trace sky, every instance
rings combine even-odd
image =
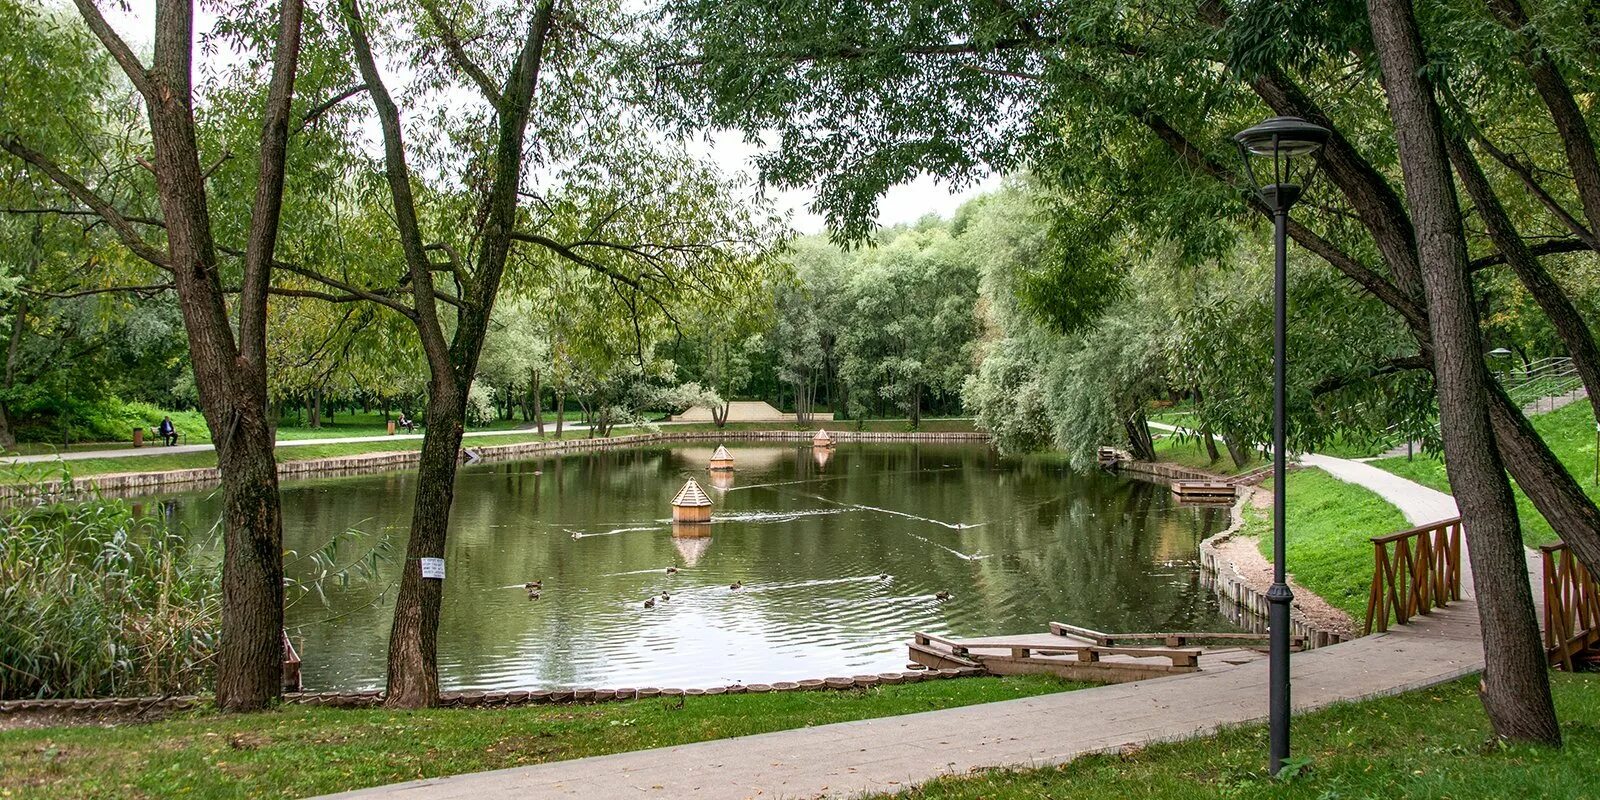
[[[914,222],[930,213],[949,218],[962,203],[975,196],[997,188],[1000,182],[999,176],[991,176],[975,185],[956,191],[926,176],[891,188],[879,202],[878,224],[885,226]],[[100,6],[107,19],[137,53],[148,53],[154,15],[154,0],[128,0],[124,3],[100,0]],[[714,131],[707,143],[696,148],[697,154],[712,158],[726,175],[745,174],[754,182],[756,171],[752,161],[760,150],[745,142],[737,131]],[[793,227],[801,234],[823,233],[826,227],[824,219],[810,210],[815,193],[812,188],[787,190],[768,189],[767,196],[780,211],[789,211]],[[216,15],[202,3],[196,11],[196,31],[208,31],[214,23]],[[207,57],[196,52],[197,63]]]

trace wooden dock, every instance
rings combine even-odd
[[[1237,487],[1232,483],[1221,481],[1187,480],[1172,481],[1171,491],[1182,502],[1207,502],[1230,503],[1234,501],[1237,495]]]
[[[979,667],[995,675],[1052,674],[1066,679],[1100,683],[1121,683],[1201,670],[1201,658],[1234,665],[1248,663],[1265,657],[1252,646],[1265,643],[1263,634],[1195,632],[1108,634],[1061,623],[1051,623],[1047,633],[956,639],[918,632],[908,646],[910,658],[916,664],[932,669]]]

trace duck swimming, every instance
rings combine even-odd
[[[644,601],[643,605],[646,609],[655,607],[655,598],[651,598]]]
[[[736,581],[728,587],[732,590],[742,589],[742,581]]]
[[[523,588],[530,590],[535,590],[542,589],[542,581],[531,581],[523,584]]]
[[[663,592],[659,598],[664,601],[670,599],[669,593]]]
[[[664,571],[668,574],[676,574],[678,571],[678,567],[670,566]]]
[[[944,590],[940,590],[935,594],[935,598],[942,601],[949,600],[951,596],[949,592]]]

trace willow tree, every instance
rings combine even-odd
[[[93,0],[77,0],[76,7],[89,35],[35,24],[36,40],[5,47],[7,72],[28,76],[40,66],[18,57],[61,52],[61,36],[82,52],[103,53],[131,85],[144,112],[147,139],[136,152],[114,153],[153,174],[159,218],[129,213],[99,189],[107,163],[93,159],[94,173],[76,169],[55,154],[84,121],[60,121],[55,103],[58,83],[96,79],[96,73],[33,75],[39,81],[18,93],[7,92],[5,129],[0,132],[0,148],[57,187],[66,214],[91,215],[114,232],[126,250],[156,268],[179,298],[199,400],[216,448],[224,495],[223,631],[217,666],[217,701],[226,710],[247,710],[265,707],[280,693],[283,598],[279,498],[267,399],[266,338],[267,301],[280,222],[303,13],[302,0],[281,0],[246,45],[261,44],[253,58],[267,91],[259,100],[252,200],[241,222],[219,224],[210,205],[209,172],[229,154],[203,153],[196,118],[194,7],[184,0],[160,0],[155,4],[151,55],[147,64],[113,28]],[[237,257],[237,299],[228,300],[224,261]],[[243,232],[237,248],[218,243],[217,228]],[[8,3],[7,16],[21,17]]]
[[[1228,244],[1231,228],[1214,223],[1262,215],[1266,209],[1243,184],[1227,136],[1270,113],[1303,117],[1333,130],[1320,159],[1326,180],[1312,191],[1288,234],[1391,309],[1416,343],[1416,352],[1363,367],[1364,374],[1411,369],[1433,370],[1442,406],[1486,407],[1493,445],[1508,470],[1585,565],[1600,567],[1600,513],[1498,385],[1462,379],[1461,361],[1438,375],[1437,353],[1479,352],[1479,323],[1458,306],[1429,307],[1446,294],[1430,291],[1440,250],[1424,256],[1421,229],[1399,180],[1413,175],[1385,145],[1396,134],[1377,75],[1393,71],[1380,64],[1364,5],[1352,2],[1240,3],[991,3],[954,8],[931,2],[769,8],[758,3],[677,0],[669,5],[675,35],[687,45],[663,57],[663,72],[687,106],[713,120],[778,142],[763,162],[770,178],[784,184],[820,183],[819,203],[842,236],[858,237],[868,229],[876,199],[889,186],[925,172],[960,183],[985,172],[1027,166],[1069,188],[1086,187],[1114,200],[1090,223],[1135,228],[1144,238],[1173,240],[1186,252],[1204,256]],[[1561,21],[1581,11],[1577,4],[1553,0],[1529,12],[1512,2],[1441,4],[1419,37],[1438,46],[1426,67],[1443,69],[1446,95],[1457,76],[1489,75],[1503,94],[1540,97],[1515,123],[1561,145],[1538,149],[1545,172],[1533,173],[1542,187],[1573,179],[1538,209],[1507,200],[1504,183],[1491,182],[1515,227],[1492,238],[1427,218],[1427,237],[1458,237],[1468,270],[1492,269],[1514,257],[1518,238],[1532,259],[1592,247],[1577,230],[1552,242],[1537,235],[1549,219],[1578,220],[1594,145],[1571,87],[1593,79],[1593,49],[1554,46]],[[1507,110],[1487,93],[1456,92],[1470,118],[1455,118],[1459,131]],[[1502,709],[1539,706],[1536,696],[1505,705],[1486,701],[1499,733],[1521,737],[1545,728],[1520,724]],[[1541,285],[1533,292],[1555,324],[1581,339],[1590,332],[1563,321],[1560,286]],[[1445,426],[1446,449],[1478,449],[1477,427]],[[1508,565],[1491,558],[1481,588],[1516,586]],[[1470,57],[1509,46],[1526,73],[1506,73],[1500,59]],[[1520,598],[1509,597],[1519,620],[1485,614],[1483,624],[1525,626]],[[1522,669],[1525,660],[1486,650],[1503,668]],[[1587,361],[1591,347],[1569,347],[1575,361]],[[1499,524],[1490,535],[1503,541],[1508,529]]]

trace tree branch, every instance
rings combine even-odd
[[[1556,254],[1593,251],[1592,247],[1586,242],[1575,238],[1566,238],[1525,245],[1530,254],[1536,257]],[[1474,272],[1488,267],[1507,263],[1506,256],[1502,251],[1495,254],[1474,259],[1469,262],[1469,269]]]
[[[111,27],[100,11],[94,0],[73,0],[88,27],[107,49],[140,94],[149,102],[155,102],[156,84],[151,80],[148,70],[138,59],[126,43]]]
[[[296,134],[302,132],[324,114],[345,100],[363,92],[368,88],[365,84],[358,84],[335,95],[308,109],[295,130]]]
[[[483,69],[471,60],[449,20],[447,20],[432,0],[422,0],[420,4],[440,33],[440,37],[453,62],[475,82],[485,97],[499,110],[504,104],[505,99],[500,89]]]
[[[174,284],[159,284],[123,286],[114,286],[59,292],[54,292],[31,288],[24,285],[18,287],[20,291],[33,296],[55,299],[70,299],[101,294],[122,293],[138,294],[148,299],[158,293],[175,289]]]
[[[146,241],[134,230],[132,222],[109,203],[80,181],[70,175],[58,164],[43,154],[28,147],[13,136],[0,137],[0,148],[38,169],[77,200],[87,206],[108,223],[117,234],[123,245],[140,258],[163,269],[172,269],[166,256]]]

